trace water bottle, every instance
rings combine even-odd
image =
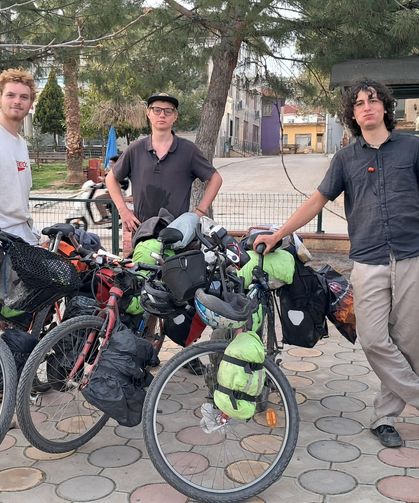
[[[229,418],[219,410],[214,408],[211,403],[205,403],[201,406],[201,410],[202,418],[200,424],[202,429],[205,433],[210,434],[216,431],[224,431],[226,425]]]

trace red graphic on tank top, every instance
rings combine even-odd
[[[27,169],[27,162],[25,161],[16,161],[18,173],[20,171],[25,171],[23,170]]]

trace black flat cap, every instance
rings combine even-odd
[[[168,102],[174,105],[177,110],[179,104],[178,99],[165,93],[158,93],[150,96],[147,100],[147,106],[150,106],[153,102],[158,101]]]

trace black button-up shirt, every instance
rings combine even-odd
[[[173,135],[173,141],[167,155],[159,159],[153,149],[152,145],[151,136],[132,142],[112,168],[115,178],[120,181],[127,177],[131,180],[135,215],[143,222],[147,219],[158,215],[161,208],[167,209],[175,218],[189,210],[192,183],[197,178],[204,182],[209,180],[216,171],[195,144],[184,138]]]
[[[371,148],[361,136],[356,141],[336,153],[330,167],[318,189],[327,199],[334,200],[344,190],[345,211],[348,223],[348,231],[351,243],[350,258],[361,263],[372,264],[388,264],[391,252],[397,260],[419,256],[419,138],[413,135],[393,132],[385,143],[378,149]]]

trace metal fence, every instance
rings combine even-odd
[[[230,231],[246,231],[249,227],[263,225],[282,225],[290,216],[306,199],[303,195],[298,194],[264,193],[219,193],[213,204],[213,212],[215,221]],[[98,234],[104,246],[109,250],[117,254],[121,251],[122,237],[122,230],[119,224],[117,209],[111,200],[101,199],[101,203],[109,204],[112,210],[112,223],[98,225],[93,223],[87,209],[88,204],[96,222],[100,217],[95,203],[84,199],[72,198],[60,198],[30,197],[30,204],[32,215],[36,226],[40,229],[58,222],[64,222],[70,218],[85,217],[87,222],[87,229]],[[302,232],[324,232],[323,225],[322,212],[318,216],[301,229]],[[343,214],[343,209],[337,205],[333,205],[334,210]]]
[[[122,230],[119,226],[119,219],[117,209],[111,199],[101,199],[99,203],[109,204],[111,209],[111,222],[108,224],[102,224],[98,225],[93,222],[88,210],[89,206],[95,221],[99,221],[101,217],[97,209],[95,202],[89,202],[85,199],[75,198],[30,197],[30,209],[35,226],[40,230],[47,226],[57,223],[62,223],[71,218],[81,221],[84,216],[87,226],[82,226],[87,230],[95,233],[99,236],[104,247],[117,255],[120,251],[120,243],[122,243]]]
[[[265,193],[222,193],[218,195],[213,204],[214,218],[216,222],[231,230],[245,230],[252,226],[265,225],[282,225],[289,217],[302,203],[306,199],[303,195],[297,194]],[[321,218],[317,217],[301,229],[304,232],[321,232]]]

